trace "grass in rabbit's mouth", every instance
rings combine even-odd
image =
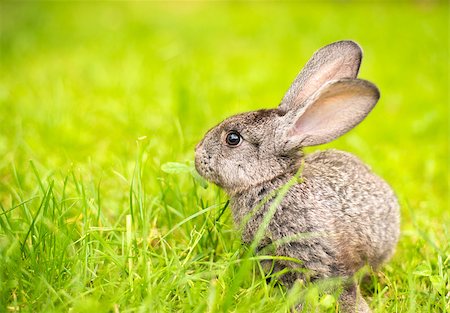
[[[368,118],[352,132],[329,145],[356,154],[392,185],[402,204],[402,235],[394,258],[362,284],[363,293],[375,312],[448,312],[450,292],[449,273],[450,264],[448,188],[448,4],[425,4],[285,4],[212,5],[195,3],[22,3],[5,1],[0,4],[1,55],[0,96],[0,312],[222,312],[286,312],[301,297],[321,311],[336,312],[336,294],[321,291],[321,286],[297,286],[289,292],[264,275],[258,261],[269,257],[248,254],[232,224],[226,196],[212,184],[208,186],[191,171],[192,166],[160,165],[175,161],[192,160],[195,144],[209,128],[231,114],[276,105],[302,65],[317,48],[336,40],[351,38],[359,42],[365,50],[360,77],[376,82],[383,96]]]

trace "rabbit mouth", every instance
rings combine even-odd
[[[201,176],[210,181],[213,181],[214,173],[211,163],[211,156],[201,153],[197,153],[195,159],[195,167],[197,171]]]

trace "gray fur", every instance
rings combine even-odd
[[[362,49],[358,44],[352,41],[339,41],[328,45],[315,52],[294,81],[282,100],[279,108],[282,112],[286,112],[300,105],[322,85],[327,81],[336,80],[343,78],[356,78],[359,71],[360,64],[362,59]]]
[[[241,225],[245,217],[270,194],[287,183],[303,164],[302,179],[289,189],[276,211],[267,228],[259,249],[263,249],[272,243],[301,234],[307,234],[302,238],[297,238],[274,247],[274,254],[295,258],[302,262],[301,266],[296,262],[277,261],[273,267],[277,270],[288,268],[293,270],[280,278],[285,285],[291,286],[296,279],[312,280],[329,277],[349,277],[367,263],[376,269],[393,254],[399,235],[399,206],[395,195],[389,185],[376,175],[356,157],[348,153],[335,150],[328,150],[304,156],[300,147],[330,141],[353,128],[368,114],[378,100],[379,92],[373,84],[350,77],[339,77],[335,81],[336,66],[327,66],[326,61],[336,65],[335,58],[347,60],[343,63],[354,71],[339,71],[357,75],[360,58],[354,58],[354,50],[347,47],[360,47],[353,43],[339,42],[319,50],[321,66],[309,66],[306,78],[298,77],[291,88],[296,88],[311,77],[332,77],[332,81],[324,80],[317,90],[295,105],[290,105],[287,112],[284,100],[278,109],[249,112],[230,117],[209,131],[196,148],[196,168],[201,175],[225,189],[231,199],[233,217],[237,225]],[[368,305],[359,295],[355,285],[347,285],[340,299],[342,309],[346,311],[370,312]],[[254,213],[243,229],[243,242],[251,243],[257,230],[273,200],[266,201],[261,209]],[[226,135],[231,130],[239,132],[243,138],[239,146],[228,146],[225,141]],[[301,94],[301,90],[290,90],[284,98],[289,102],[293,94]],[[330,73],[313,73],[311,68],[333,71]],[[311,62],[316,65],[317,52]],[[343,56],[339,53],[350,53],[350,57]],[[352,67],[349,60],[356,60]],[[312,106],[314,112],[308,112]],[[321,117],[326,116],[325,122]]]

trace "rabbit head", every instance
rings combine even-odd
[[[276,109],[253,111],[232,116],[210,130],[196,148],[195,164],[198,172],[207,179],[223,188],[229,193],[234,193],[272,179],[277,176],[296,171],[302,158],[301,147],[326,143],[346,133],[364,119],[379,99],[379,92],[375,85],[365,80],[356,79],[362,56],[361,48],[353,41],[339,41],[326,46],[316,52],[297,77]]]

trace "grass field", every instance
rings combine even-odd
[[[175,2],[167,4],[146,2],[0,2],[1,43],[0,118],[0,312],[285,312],[302,297],[323,312],[336,312],[335,296],[319,293],[319,286],[299,287],[289,291],[264,277],[255,256],[248,254],[232,224],[226,195],[212,184],[205,189],[186,172],[166,173],[160,167],[167,162],[190,163],[196,143],[210,127],[234,113],[276,106],[301,67],[316,49],[335,40],[352,39],[360,43],[366,53],[359,76],[378,84],[383,97],[366,120],[351,133],[326,146],[354,152],[395,188],[402,206],[402,234],[395,256],[377,273],[370,272],[370,280],[361,287],[374,312],[442,312],[450,310],[449,106],[449,20],[447,4],[361,4],[342,2],[326,4],[224,3]]]

